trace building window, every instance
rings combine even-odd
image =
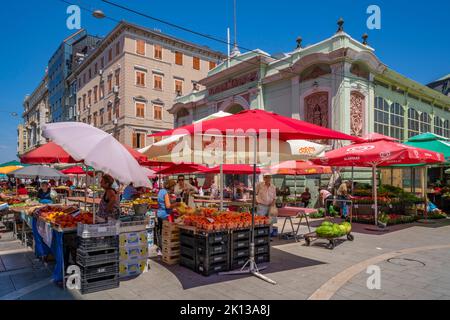
[[[157,90],[162,90],[163,88],[163,80],[162,76],[158,75],[154,75],[154,89]]]
[[[375,132],[388,136],[389,136],[389,105],[386,100],[380,97],[376,97],[375,100],[375,114],[374,118],[375,126]]]
[[[108,105],[107,110],[107,121],[110,122],[112,121],[112,105]]]
[[[101,57],[101,69],[105,68],[104,67],[104,57]]]
[[[88,74],[88,79],[91,80],[92,76],[91,70],[89,67]]]
[[[162,114],[163,110],[162,106],[155,105],[153,106],[154,112],[154,120],[162,120]]]
[[[411,108],[409,108],[408,111],[408,138],[410,138],[419,134],[420,133],[419,118],[419,114],[415,109]]]
[[[116,45],[116,55],[119,55],[120,53],[120,42],[117,42]]]
[[[108,54],[108,62],[111,62],[112,60],[113,53],[112,49],[109,49]]]
[[[81,76],[78,80],[78,88],[81,88],[82,83],[81,80]]]
[[[193,57],[193,69],[198,70],[200,70],[200,58],[196,57]]]
[[[420,115],[420,132],[422,133],[426,133],[431,132],[431,118],[429,114],[424,112]]]
[[[440,117],[436,116],[435,115],[434,122],[434,133],[438,135],[443,136],[443,121]]]
[[[137,131],[133,132],[132,141],[132,145],[134,149],[138,149],[146,147],[145,146],[145,139],[146,133],[142,132],[135,132]]]
[[[136,86],[138,86],[145,87],[145,83],[146,73],[141,71],[136,71]]]
[[[94,86],[94,103],[97,103],[98,101],[98,86]]]
[[[79,97],[78,100],[78,111],[81,111],[81,97]]]
[[[116,100],[114,103],[114,115],[116,119],[118,119],[120,114],[120,100]]]
[[[104,97],[104,84],[103,80],[100,84],[99,99],[103,99]]]
[[[95,63],[94,68],[94,74],[95,76],[98,72],[98,63]]]
[[[93,117],[93,123],[94,127],[97,127],[97,114],[98,116],[97,112],[94,112]]]
[[[113,77],[111,73],[109,76],[108,74],[107,83],[108,93],[111,93],[112,91],[112,77]]]
[[[145,55],[145,41],[143,40],[137,39],[136,42],[136,53],[140,55]]]
[[[154,58],[160,60],[162,60],[163,59],[162,52],[163,49],[161,45],[156,45],[155,43],[154,48]]]
[[[450,138],[450,122],[449,120],[445,120],[444,122],[443,131],[443,136],[447,138]]]
[[[118,86],[119,86],[120,82],[120,69],[117,69],[115,72],[115,85]]]
[[[183,65],[183,53],[176,51],[175,54],[175,64],[179,65]]]
[[[175,79],[175,93],[178,95],[182,95],[183,93],[183,81],[181,80]]]
[[[390,136],[399,140],[402,141],[404,140],[404,110],[402,106],[401,105],[397,103],[393,103],[391,106],[390,114]]]
[[[92,103],[92,98],[91,100],[92,92],[90,89],[88,92],[88,105],[91,105]]]
[[[86,108],[86,94],[84,94],[83,97],[83,110],[87,109]]]
[[[101,109],[100,112],[100,125],[101,127],[104,123],[104,109]]]
[[[136,117],[140,118],[144,118],[145,116],[145,103],[141,102],[135,102],[136,116]]]
[[[86,73],[84,73],[83,76],[83,84],[86,84]]]
[[[217,65],[216,62],[210,61],[209,64],[209,70],[210,70],[214,69]]]

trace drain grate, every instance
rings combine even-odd
[[[390,258],[392,259],[388,259],[387,262],[396,265],[410,267],[424,267],[427,265],[423,262],[415,259],[403,258]]]

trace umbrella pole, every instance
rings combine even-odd
[[[221,164],[220,167],[220,211],[223,211],[223,204],[224,196],[223,198],[224,186],[224,181],[223,168],[223,164]]]
[[[295,206],[297,206],[297,195],[296,191],[297,187],[297,174],[295,174],[294,177],[294,192],[295,202]]]
[[[96,197],[96,193],[94,189],[93,192],[93,212],[94,222],[95,220],[96,210],[95,201]],[[94,187],[96,187],[97,178],[96,176],[96,172],[94,169]]]
[[[378,224],[378,211],[377,186],[377,172],[376,165],[373,165],[372,171],[373,173],[373,190],[374,204],[375,222],[376,227]]]
[[[353,197],[354,192],[353,194],[354,190],[354,168],[352,165],[351,178],[351,194]]]
[[[423,168],[423,185],[424,203],[425,204],[424,215],[425,221],[427,221],[428,215],[428,203],[427,192],[427,188],[428,168],[429,167],[425,166]]]
[[[257,151],[257,137],[255,134],[254,139],[255,139],[254,146],[254,155],[253,176],[253,180],[252,185],[253,189],[252,206],[252,219],[251,234],[250,253],[250,257],[241,270],[237,271],[227,272],[218,274],[223,275],[235,275],[246,274],[250,273],[258,278],[263,280],[275,286],[276,282],[265,276],[260,273],[260,270],[263,270],[267,267],[258,268],[258,267],[255,261],[255,225],[256,187],[256,171],[257,165],[256,161]],[[248,266],[248,269],[245,268]]]

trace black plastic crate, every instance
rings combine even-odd
[[[119,240],[118,236],[108,236],[110,237],[90,238],[84,238],[78,237],[78,248],[85,251],[89,251],[93,250],[109,248],[114,247],[118,247],[119,245]]]
[[[270,254],[262,254],[255,256],[255,261],[257,264],[260,263],[266,263],[270,262]]]
[[[190,258],[195,260],[196,252],[194,248],[193,247],[189,247],[182,245],[180,247],[180,255],[182,255]]]
[[[235,260],[231,262],[231,265],[230,270],[234,270],[241,269],[249,259],[250,258],[246,257],[244,258],[240,258]]]
[[[228,231],[224,231],[226,232],[214,232],[210,233],[206,232],[201,232],[196,235],[197,241],[202,241],[202,239],[206,239],[207,243],[211,245],[224,243],[228,241]]]
[[[231,251],[231,254],[230,259],[232,262],[236,260],[237,259],[248,258],[250,255],[250,249],[248,248],[240,250],[235,250]]]
[[[96,292],[107,290],[115,288],[118,288],[120,283],[119,280],[119,276],[117,273],[116,275],[112,275],[101,277],[94,279],[90,279],[82,281],[81,282],[81,291],[80,289],[81,294],[84,294]]]
[[[224,263],[220,263],[212,265],[203,264],[201,263],[197,264],[196,269],[197,272],[205,276],[209,276],[220,272],[224,272],[229,270],[229,267],[227,262],[222,262]]]
[[[119,274],[119,264],[118,262],[115,262],[111,263],[107,263],[94,266],[85,267],[81,267],[81,277],[82,281],[87,280],[106,277],[106,276],[110,276]]]
[[[195,261],[195,257],[193,258],[182,255],[180,257],[180,265],[189,269],[195,271],[195,265],[196,267]]]
[[[194,248],[196,243],[196,239],[194,234],[188,231],[181,229],[180,230],[180,245],[187,247],[189,247]]]
[[[78,249],[77,252],[77,257],[76,259],[78,264],[84,267],[92,266],[102,264],[113,262],[119,262],[119,252],[118,248],[110,248],[106,249],[91,251],[85,251]]]
[[[256,246],[255,249],[255,255],[267,254],[270,253],[270,246],[268,245],[264,245],[260,246]]]
[[[237,240],[233,241],[231,246],[231,250],[238,250],[245,249],[249,248],[250,244],[250,240],[248,239],[244,240]]]
[[[199,255],[199,253],[196,257],[196,262],[197,264],[210,265],[221,263],[227,263],[228,261],[228,253],[223,253],[225,254],[213,255],[215,256]]]
[[[250,229],[243,229],[241,230],[233,230],[231,233],[231,237],[232,241],[234,241],[250,239],[250,234],[251,236]]]
[[[266,245],[270,243],[270,238],[265,236],[260,237],[254,239],[256,240],[254,242],[256,247],[257,246]]]
[[[228,251],[228,242],[219,244],[212,245],[208,245],[202,241],[199,241],[198,245],[197,246],[197,253],[200,255],[206,255],[210,256],[227,253]]]
[[[269,236],[270,234],[270,226],[266,226],[264,227],[255,227],[255,238],[258,237]]]

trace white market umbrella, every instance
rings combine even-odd
[[[67,175],[63,174],[55,169],[45,166],[38,165],[34,166],[30,166],[19,169],[12,172],[7,175],[20,179],[33,179],[37,178],[44,179],[67,179],[68,177]]]
[[[92,167],[96,170],[110,175],[122,183],[127,184],[133,182],[136,187],[151,187],[150,182],[142,168],[126,148],[111,135],[99,129],[84,123],[74,122],[61,122],[57,123],[44,124],[43,128],[42,135],[59,145],[77,161],[83,162],[87,165]]]

